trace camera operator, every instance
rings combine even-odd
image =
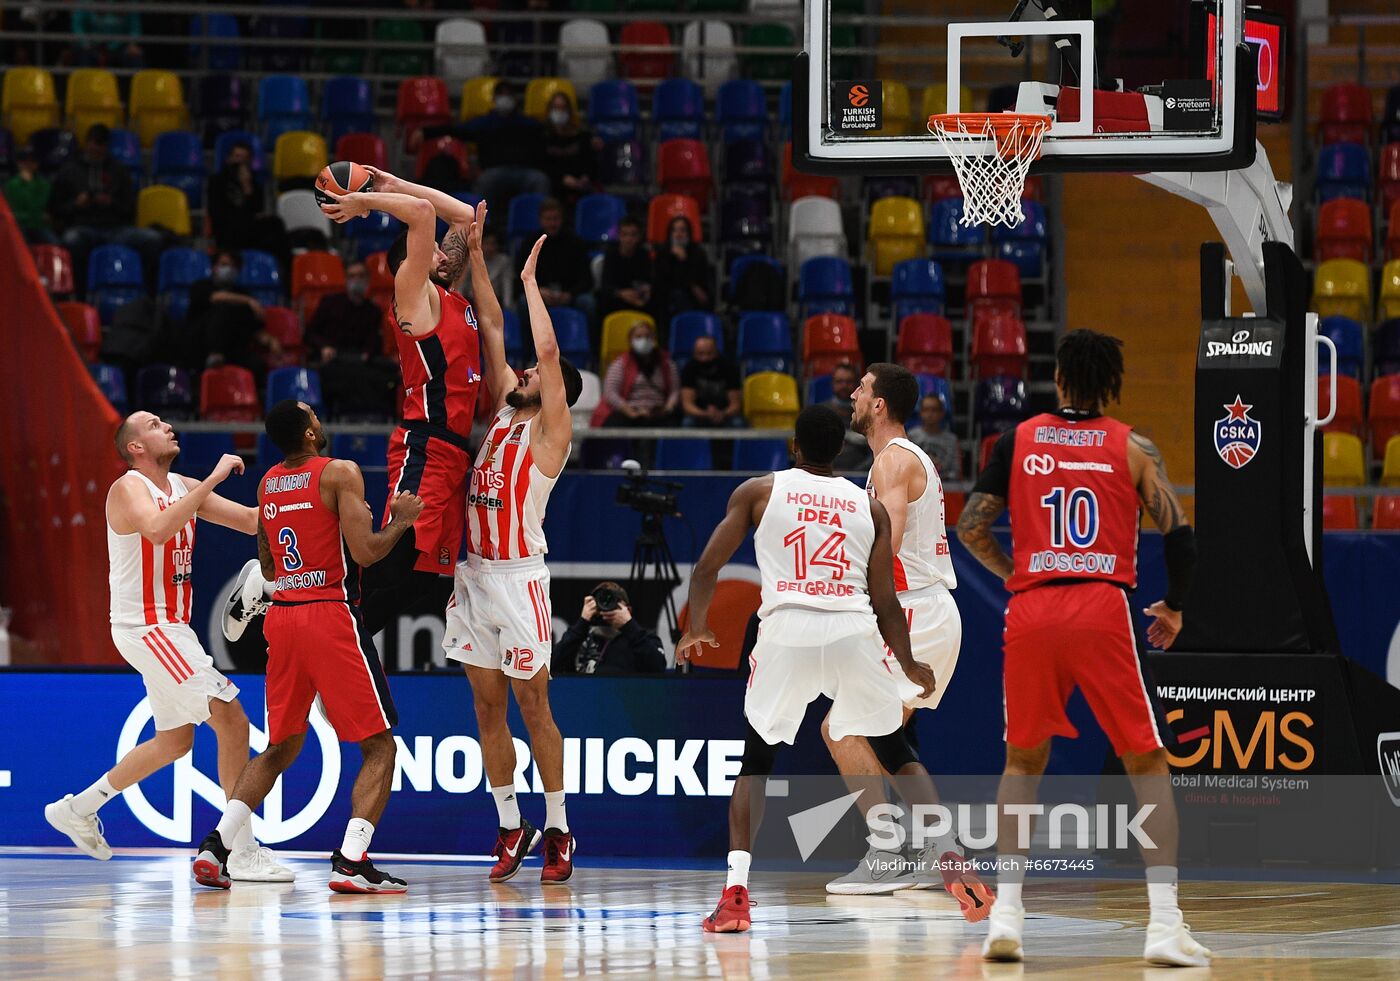
[[[624,589],[615,582],[602,582],[585,598],[580,617],[555,645],[551,668],[552,674],[600,674],[615,675],[660,674],[666,671],[667,665],[658,635],[640,625],[632,618],[630,602]]]

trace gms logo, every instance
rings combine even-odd
[[[1400,732],[1380,733],[1377,740],[1377,749],[1379,769],[1392,803],[1400,808]]]
[[[1261,440],[1262,424],[1249,416],[1248,411],[1254,405],[1243,403],[1238,393],[1233,404],[1224,404],[1228,416],[1218,419],[1214,426],[1214,440],[1217,453],[1226,464],[1237,470],[1248,464],[1258,452]]]
[[[1268,356],[1272,354],[1273,340],[1251,341],[1251,330],[1241,329],[1234,333],[1229,342],[1215,341],[1207,341],[1206,358],[1212,358],[1243,355]]]
[[[253,814],[253,831],[258,839],[269,844],[290,840],[307,832],[324,816],[335,795],[341,772],[340,746],[334,731],[318,711],[312,711],[310,721],[320,751],[321,771],[310,800],[294,814],[284,815],[283,789],[284,779],[280,777],[262,804],[262,815]],[[220,810],[225,806],[226,798],[216,778],[206,775],[195,768],[191,754],[187,754],[171,766],[173,789],[170,813],[164,814],[146,798],[138,782],[122,792],[125,800],[135,818],[150,831],[168,840],[184,844],[193,843],[192,812],[193,797],[198,796]],[[154,718],[148,698],[142,700],[131,712],[120,732],[116,754],[119,759],[140,742],[143,729]],[[268,744],[268,734],[250,725],[250,745],[255,754],[264,751]],[[306,766],[313,755],[304,750],[296,766]]]

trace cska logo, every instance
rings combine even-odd
[[[1238,393],[1233,404],[1224,404],[1228,414],[1214,423],[1214,440],[1217,453],[1226,464],[1237,470],[1248,464],[1258,452],[1261,439],[1261,424],[1249,416],[1249,411],[1254,405],[1243,403]]]

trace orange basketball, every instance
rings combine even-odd
[[[373,190],[373,177],[364,167],[357,163],[349,161],[336,161],[324,167],[318,175],[315,182],[316,201],[324,205],[334,204],[334,200],[323,192],[328,191],[337,195],[343,195],[353,192],[367,192]]]

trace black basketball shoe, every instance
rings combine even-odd
[[[214,888],[229,889],[231,884],[227,869],[227,864],[230,852],[223,842],[220,833],[216,830],[210,832],[201,843],[192,867],[195,880],[202,885]]]
[[[407,882],[375,868],[367,854],[360,861],[350,861],[337,849],[331,856],[331,874],[328,888],[339,893],[364,894],[395,894],[408,892]]]

